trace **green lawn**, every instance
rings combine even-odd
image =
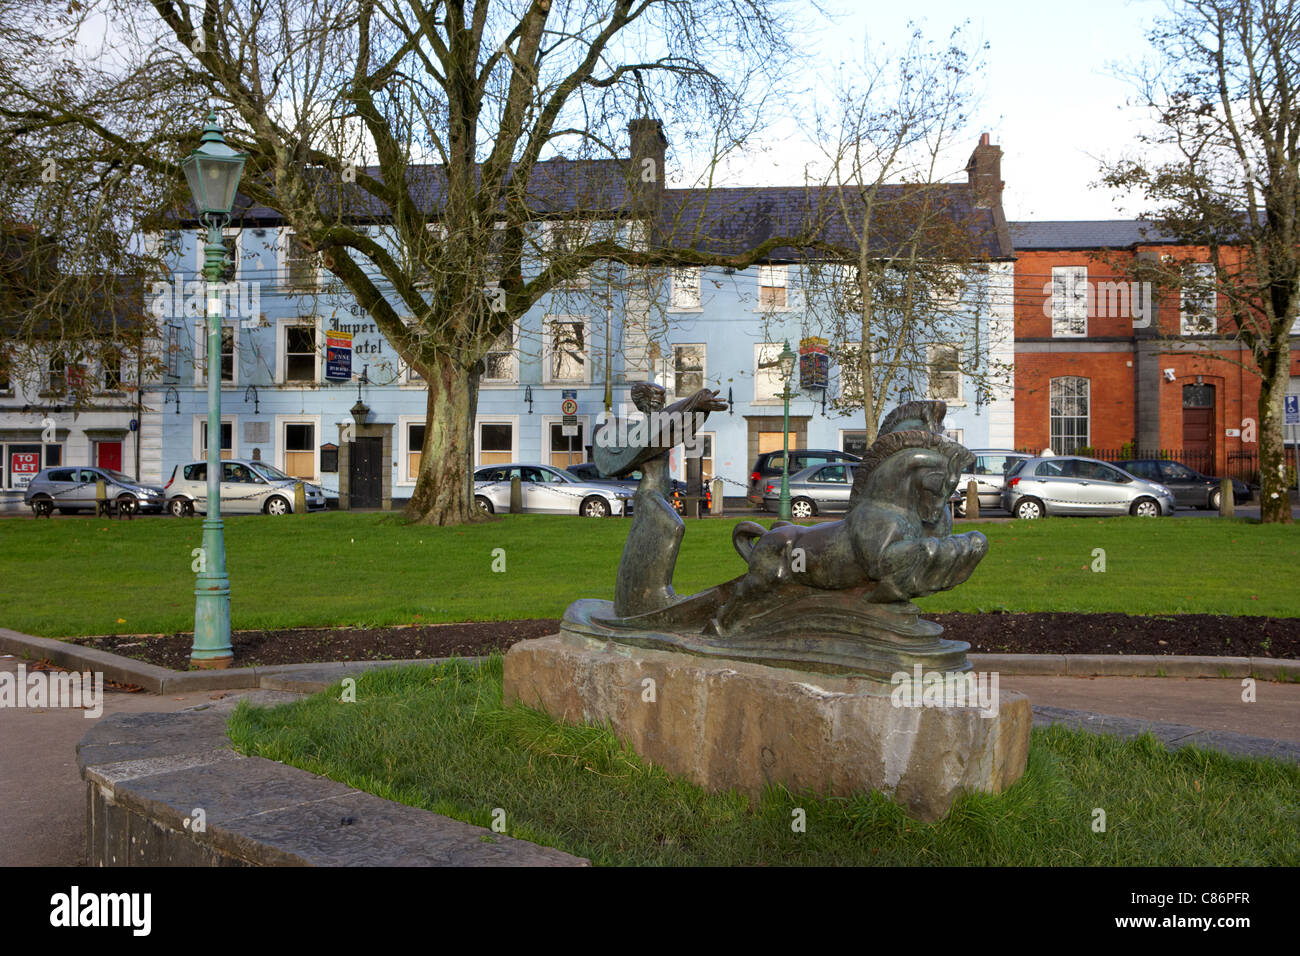
[[[497,808],[505,811],[505,832],[610,865],[1222,865],[1300,866],[1300,768],[1273,761],[1236,759],[1190,748],[1172,754],[1150,736],[1129,742],[1058,728],[1034,731],[1026,776],[1001,796],[978,794],[961,797],[946,821],[918,824],[878,794],[829,800],[772,788],[754,809],[735,793],[709,794],[640,761],[603,728],[563,726],[532,710],[501,707],[501,659],[498,655],[479,668],[463,662],[371,672],[358,679],[355,703],[340,702],[340,688],[271,710],[240,704],[230,723],[230,736],[242,752],[282,761],[394,800],[488,827]],[[806,832],[792,831],[794,809],[806,811]],[[1097,808],[1105,811],[1105,832],[1093,832]]]
[[[397,515],[332,513],[278,518],[241,515],[225,522],[236,629],[334,625],[381,625],[560,616],[569,602],[580,597],[611,597],[618,558],[629,524],[619,519],[594,520],[555,516],[512,516],[460,528],[407,527]],[[930,611],[965,610],[1183,612],[1300,616],[1300,526],[1263,526],[1242,521],[1114,518],[1070,519],[979,525],[990,540],[990,552],[966,585],[919,602]],[[201,520],[168,518],[127,521],[88,518],[47,520],[0,519],[0,625],[44,636],[189,631],[194,613],[192,550],[201,543]],[[744,571],[729,542],[733,519],[690,522],[677,566],[677,591],[696,591]],[[1091,571],[1096,548],[1105,549],[1106,573]],[[494,549],[504,549],[505,573],[493,573]]]

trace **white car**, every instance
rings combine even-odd
[[[261,513],[280,515],[293,513],[294,485],[301,480],[288,475],[266,462],[238,459],[221,461],[220,508],[222,514],[238,514]],[[165,488],[168,498],[168,509],[172,515],[182,516],[196,512],[206,514],[207,490],[207,461],[195,461],[175,468]],[[326,504],[323,488],[304,481],[307,511],[325,510]]]
[[[522,509],[527,513],[578,514],[590,517],[622,516],[633,492],[614,483],[585,481],[562,469],[544,465],[518,464],[503,464],[479,467],[474,474],[475,503],[480,510],[488,514],[509,511],[511,481],[513,477],[521,477]]]

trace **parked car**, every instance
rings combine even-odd
[[[763,508],[766,480],[775,476],[779,481],[783,468],[783,451],[761,453],[756,460],[751,472],[747,497],[751,504]],[[790,449],[790,459],[789,472],[791,476],[807,468],[817,465],[839,462],[861,462],[859,457],[850,453],[837,450],[821,449]]]
[[[642,474],[638,469],[625,478],[607,478],[602,476],[594,462],[584,462],[569,466],[565,471],[585,481],[602,484],[607,484],[622,488],[634,495],[639,485]],[[687,483],[672,478],[671,483],[672,504],[679,513],[684,512],[687,493]],[[704,488],[705,509],[711,506],[711,492],[706,481]],[[633,504],[629,501],[627,506],[630,514]]]
[[[94,511],[97,507],[97,483],[103,480],[107,497],[115,501],[120,509],[144,512],[161,512],[165,504],[165,493],[161,487],[146,484],[115,470],[97,467],[54,467],[41,470],[29,483],[22,500],[38,514],[47,516],[56,508],[65,515],[82,510]]]
[[[846,462],[815,465],[790,476],[789,485],[791,516],[797,519],[809,518],[819,514],[843,513],[848,511],[850,493],[854,478],[854,464]],[[764,511],[779,512],[780,502],[781,482],[779,475],[764,482],[762,505]]]
[[[523,512],[530,513],[579,514],[590,517],[622,515],[633,493],[616,483],[605,479],[599,482],[585,481],[563,469],[542,465],[512,463],[480,467],[474,474],[475,502],[484,513],[509,512],[511,481],[515,476],[521,479]]]
[[[951,499],[956,517],[964,517],[966,513],[966,491],[969,481],[976,480],[978,501],[981,509],[1000,507],[1002,492],[1007,472],[1020,460],[1030,457],[1027,453],[1004,449],[970,449],[977,459],[972,472],[963,472]]]
[[[1162,484],[1139,478],[1113,465],[1091,458],[1064,455],[1026,458],[1015,464],[1008,473],[1000,504],[1018,518],[1031,519],[1050,515],[1110,515],[1131,514],[1145,517],[1168,516],[1174,513],[1176,506],[1174,493]]]
[[[238,514],[261,513],[280,515],[292,513],[294,504],[294,485],[302,479],[292,477],[267,462],[239,459],[230,459],[221,461],[220,508],[222,514]],[[173,515],[180,516],[197,512],[206,514],[207,492],[207,461],[197,461],[176,466],[165,488],[168,495],[168,509]],[[310,482],[303,482],[308,512],[326,509],[325,495],[322,488]]]
[[[1178,505],[1185,507],[1219,509],[1221,496],[1221,479],[1204,475],[1176,461],[1161,459],[1142,459],[1115,463],[1120,467],[1137,477],[1162,483],[1173,491]],[[1252,496],[1251,489],[1246,483],[1232,479],[1234,505],[1250,502]]]

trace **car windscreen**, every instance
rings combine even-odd
[[[282,480],[292,480],[289,476],[274,466],[261,463],[257,463],[250,466],[257,472],[269,480],[277,481]]]
[[[104,469],[104,474],[115,482],[122,484],[136,484],[136,479],[117,471],[109,469]]]

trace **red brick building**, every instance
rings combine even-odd
[[[1058,454],[1090,449],[1100,457],[1169,455],[1208,473],[1245,473],[1259,448],[1254,436],[1259,384],[1250,353],[1220,332],[1219,304],[1211,289],[1191,284],[1181,292],[1153,294],[1126,270],[1144,257],[1185,263],[1193,276],[1209,258],[1208,250],[1163,241],[1150,226],[1136,220],[1100,221],[1011,222],[1017,257],[1015,273],[1015,446],[1036,452],[1049,447]],[[1300,355],[1292,348],[1292,378],[1300,382]],[[1192,337],[1194,342],[1172,340],[1169,335]]]

